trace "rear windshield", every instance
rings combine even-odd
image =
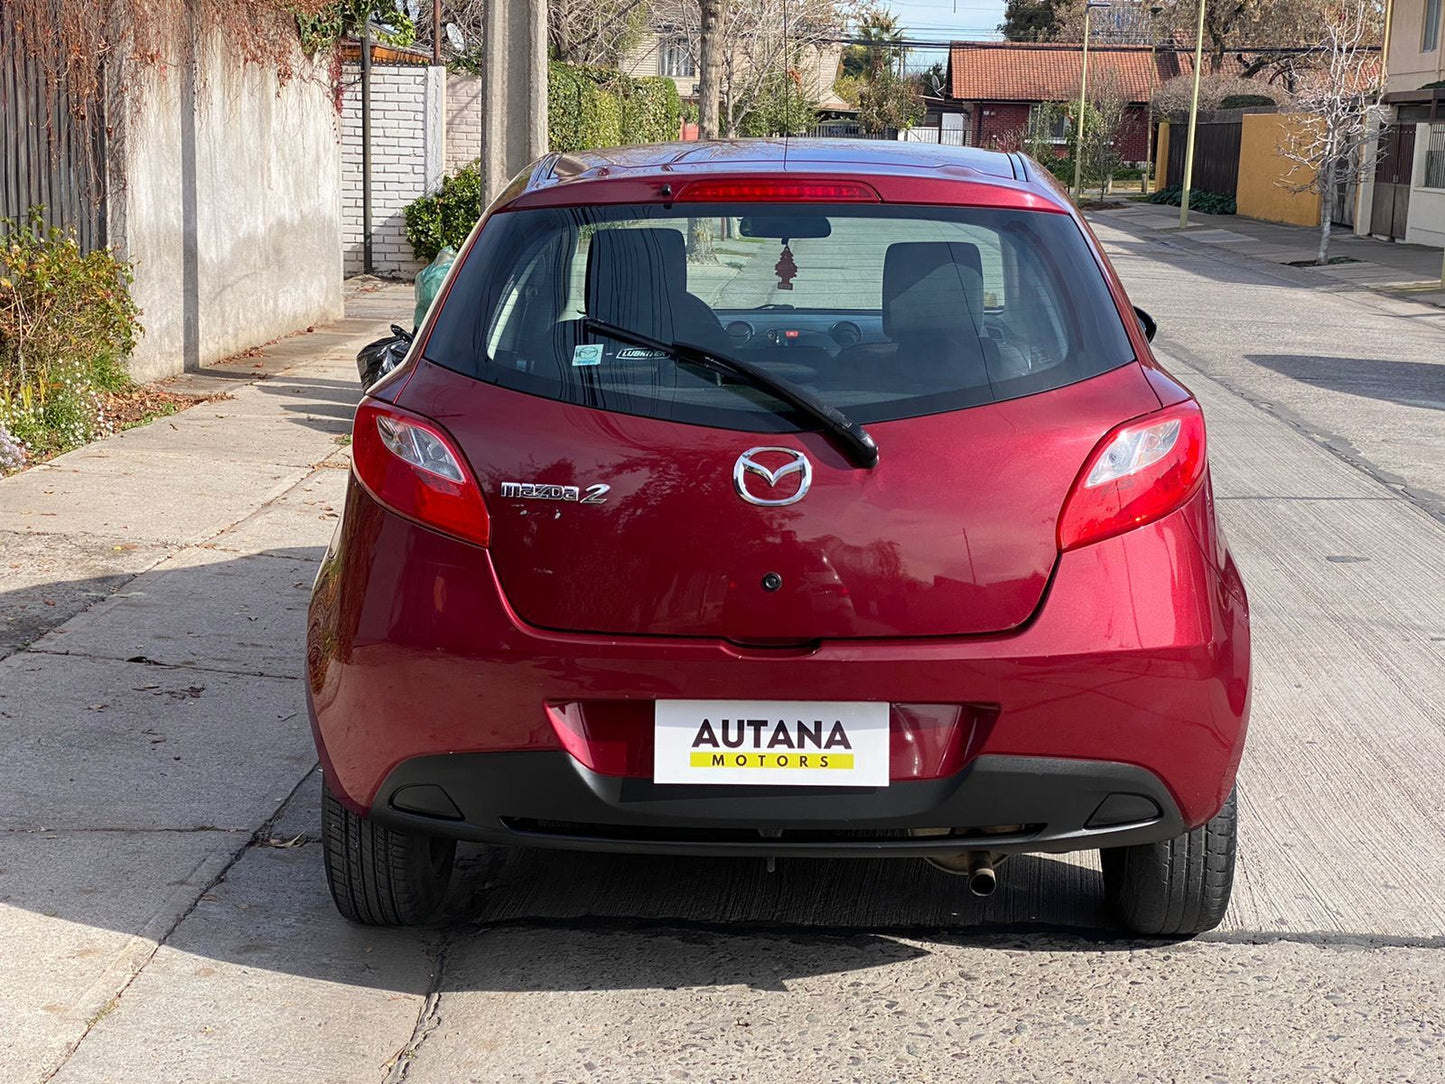
[[[1065,215],[997,209],[823,204],[569,206],[499,213],[488,222],[457,278],[425,348],[429,361],[519,391],[610,411],[696,424],[759,431],[789,431],[810,424],[763,390],[583,325],[584,316],[668,343],[684,342],[767,369],[864,423],[930,414],[1034,394],[1085,379],[1133,360],[1133,353],[1114,302],[1077,226]]]

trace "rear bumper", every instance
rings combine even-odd
[[[959,827],[1023,823],[1052,826],[1023,850],[1099,847],[1100,837],[1082,832],[1109,774],[1094,780],[1089,763],[1140,769],[1151,782],[1124,787],[1124,792],[1165,795],[1158,830],[1184,831],[1216,814],[1232,787],[1247,728],[1250,678],[1248,612],[1242,587],[1215,528],[1208,485],[1186,507],[1151,525],[1063,555],[1041,607],[1025,627],[1005,635],[956,638],[827,641],[798,650],[752,649],[717,640],[572,634],[530,627],[508,608],[486,551],[434,534],[386,511],[353,483],[341,527],[320,572],[309,615],[307,689],[314,733],[328,781],[339,798],[358,813],[405,817],[389,800],[403,774],[423,764],[456,784],[463,823],[453,834],[561,847],[557,832],[523,834],[497,818],[635,824],[617,814],[691,817],[672,787],[633,802],[650,781],[596,775],[570,759],[554,726],[555,708],[571,704],[602,705],[648,726],[650,701],[662,698],[886,701],[898,704],[959,705],[981,723],[963,728],[946,778],[893,784],[878,794],[774,796],[752,787],[742,795],[753,822],[712,827],[770,829],[816,800],[839,827],[863,819],[896,827]],[[1010,789],[983,785],[982,758],[1006,758],[1016,787],[1032,762],[1039,780],[1056,777],[1049,762],[1075,762],[1079,796],[1057,815],[1047,803],[1027,818],[1004,813]],[[502,767],[521,754],[546,754],[528,787],[514,783]],[[489,786],[510,799],[503,805],[486,797]],[[576,816],[554,809],[577,799]]]
[[[1050,852],[1130,844],[1173,838],[1186,828],[1168,789],[1149,772],[1136,766],[1097,761],[981,756],[949,778],[862,789],[672,786],[594,773],[564,752],[514,752],[423,757],[401,764],[388,775],[371,808],[371,818],[398,829],[491,843],[630,853],[738,856],[947,856],[966,850]]]

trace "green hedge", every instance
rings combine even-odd
[[[553,63],[549,66],[548,115],[550,149],[563,152],[634,143],[665,142],[678,138],[683,109],[674,81],[661,77],[633,78],[615,71]],[[429,263],[444,246],[459,248],[484,209],[481,177],[475,163],[444,179],[437,193],[419,199],[405,207],[406,234],[418,259]]]
[[[683,109],[674,81],[663,77],[633,78],[613,70],[553,63],[549,67],[548,112],[550,149],[563,152],[635,143],[663,142],[678,138]]]
[[[1220,103],[1220,108],[1225,110],[1265,106],[1276,106],[1275,99],[1265,95],[1255,94],[1235,94],[1225,96]]]
[[[1190,201],[1191,210],[1207,214],[1230,215],[1237,213],[1237,207],[1235,197],[1195,189],[1191,190]],[[1146,199],[1150,203],[1180,206],[1182,202],[1182,186],[1176,184],[1155,192]]]

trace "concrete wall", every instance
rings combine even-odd
[[[1429,53],[1421,51],[1426,0],[1396,0],[1393,10],[1388,65],[1387,91],[1394,92],[1417,90],[1426,84],[1445,78],[1445,25],[1438,27],[1439,45]],[[1445,24],[1445,5],[1441,6],[1441,21]]]
[[[1242,126],[1237,196],[1238,214],[1258,219],[1309,227],[1319,226],[1319,196],[1314,192],[1294,193],[1277,183],[1288,172],[1290,163],[1277,153],[1288,126],[1309,123],[1303,118],[1277,114],[1246,114],[1241,119]],[[1294,181],[1307,182],[1310,175],[1301,169],[1294,177]]]
[[[1445,188],[1425,188],[1421,183],[1426,177],[1426,158],[1431,138],[1431,124],[1421,123],[1416,126],[1415,152],[1405,242],[1410,243],[1445,247]],[[1445,37],[1441,45],[1445,48]]]
[[[335,110],[324,70],[303,64],[297,76],[281,87],[273,70],[242,65],[218,38],[204,44],[195,70],[185,62],[144,79],[123,115],[113,119],[110,238],[125,257],[135,263],[134,297],[143,310],[144,334],[129,367],[138,380],[154,379],[218,360],[306,326],[340,317],[343,305],[340,247],[340,183]]]
[[[409,278],[424,265],[415,260],[405,236],[404,207],[417,198],[435,191],[443,176],[445,160],[445,69],[440,67],[376,63],[372,67],[371,104],[373,274]],[[342,248],[346,276],[363,272],[363,224],[361,88],[359,64],[346,64],[343,69],[342,151]]]
[[[482,129],[482,84],[479,77],[462,74],[448,74],[446,84],[446,109],[444,166],[448,174],[478,159],[481,153]]]

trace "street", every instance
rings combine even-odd
[[[1133,299],[1159,321],[1158,355],[1205,407],[1220,515],[1250,592],[1256,669],[1250,742],[1240,774],[1240,861],[1230,913],[1219,930],[1179,945],[1120,939],[1106,923],[1096,855],[1015,857],[1000,868],[1000,891],[985,901],[923,862],[704,861],[464,849],[444,921],[422,932],[350,928],[334,913],[320,864],[318,775],[300,687],[307,593],[341,507],[356,347],[411,304],[408,287],[351,296],[347,326],[309,351],[289,340],[263,366],[211,378],[228,395],[0,482],[0,716],[9,737],[0,831],[0,1068],[11,1081],[761,1081],[1024,1080],[1433,1081],[1445,1079],[1445,424],[1445,312],[1213,254],[1188,239],[1162,240],[1118,213],[1094,223]],[[156,499],[185,480],[186,501]]]

